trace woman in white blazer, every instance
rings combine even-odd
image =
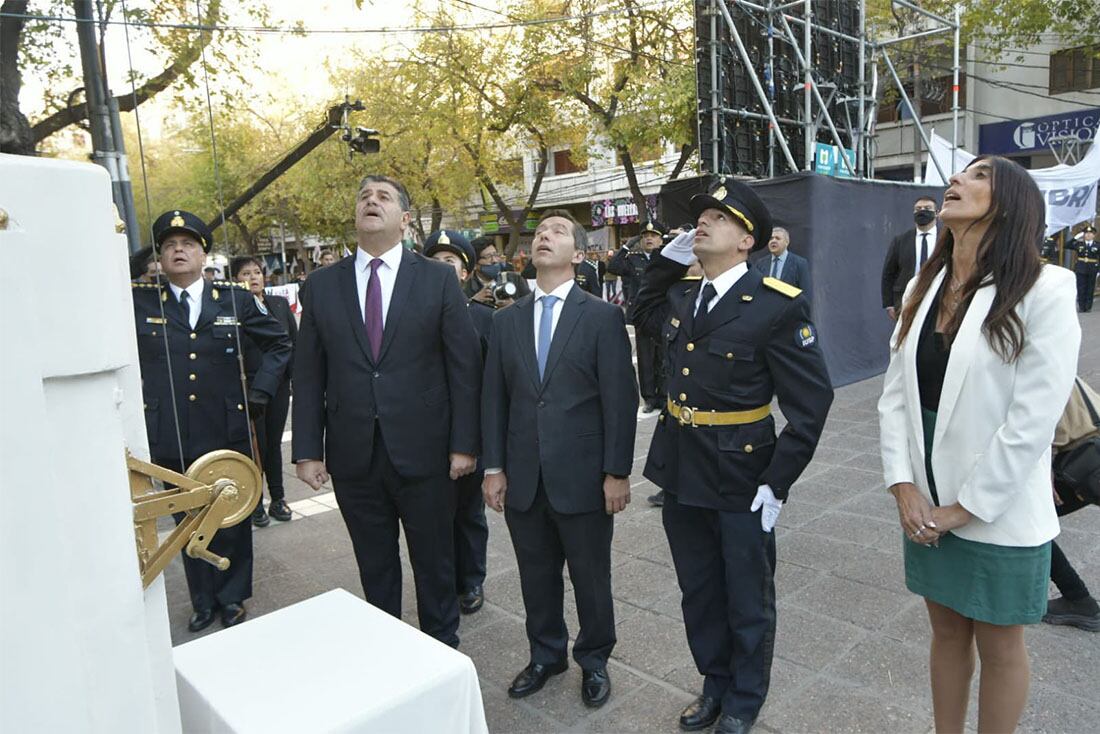
[[[1054,430],[1073,384],[1080,341],[1073,273],[1039,261],[1038,248],[1044,232],[1044,201],[1028,173],[1017,164],[999,157],[980,157],[951,179],[940,214],[945,227],[932,255],[907,289],[879,404],[882,458],[886,485],[896,499],[902,526],[907,588],[925,598],[932,629],[930,669],[936,731],[963,732],[976,646],[981,662],[978,732],[1014,731],[1027,699],[1029,670],[1022,625],[1039,622],[1046,609],[1051,540],[1060,532],[1052,497],[1050,448]]]

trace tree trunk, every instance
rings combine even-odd
[[[253,234],[247,226],[239,216],[235,214],[229,219],[238,230],[244,242],[244,250],[247,254],[254,255],[258,254],[258,245]]]
[[[668,180],[674,180],[682,173],[687,162],[696,149],[695,143],[688,143],[681,146],[680,156],[671,173]]]
[[[18,63],[18,56],[24,23],[24,19],[5,16],[0,18],[0,153],[35,155],[35,145],[29,121],[19,108],[19,95],[22,81]],[[25,14],[27,10],[28,0],[5,0],[0,8],[2,13]]]
[[[618,146],[617,150],[620,156],[628,182],[632,197],[638,210],[638,214],[639,222],[649,218],[645,196],[642,192],[638,183],[631,154],[625,146]]]
[[[433,232],[440,229],[442,222],[443,214],[441,204],[438,198],[433,193],[431,200],[432,205],[431,218],[431,231]]]
[[[533,209],[548,167],[549,157],[549,149],[547,145],[539,144],[539,162],[531,190],[524,207],[519,217],[520,224],[526,222],[527,214]],[[510,233],[509,240],[505,248],[505,256],[510,259],[514,256],[518,247],[520,235],[520,227],[513,227]]]

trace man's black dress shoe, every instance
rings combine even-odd
[[[202,630],[209,626],[215,619],[215,614],[213,609],[208,609],[204,610],[195,610],[189,619],[188,630],[192,632],[197,632]]]
[[[292,513],[285,499],[279,499],[272,502],[268,510],[269,515],[276,520],[283,522],[289,522],[292,518]]]
[[[589,707],[596,708],[601,706],[608,700],[611,690],[610,676],[605,668],[603,669],[583,670],[581,691],[584,704]]]
[[[484,598],[483,590],[482,586],[478,585],[469,590],[462,593],[459,597],[460,612],[463,614],[472,614],[476,612],[483,606]]]
[[[256,527],[265,527],[269,525],[270,519],[263,506],[262,500],[260,501],[251,516],[251,522]]]
[[[679,727],[685,731],[695,731],[708,728],[719,718],[721,706],[720,699],[712,697],[700,696],[683,710],[679,719]]]
[[[647,497],[647,501],[650,506],[657,507],[662,507],[665,500],[665,494],[664,490],[660,490],[655,494]]]
[[[754,722],[737,718],[730,714],[723,714],[719,719],[717,725],[714,730],[714,734],[749,734]]]
[[[568,668],[568,663],[564,661],[558,664],[548,665],[536,663],[531,663],[518,674],[508,690],[508,695],[512,698],[522,698],[539,691],[552,676],[562,673]]]
[[[234,626],[244,621],[247,613],[243,605],[239,603],[231,603],[224,606],[221,613],[223,626],[228,627]]]

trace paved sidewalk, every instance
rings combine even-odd
[[[930,732],[931,706],[927,676],[928,626],[922,600],[905,590],[895,505],[882,487],[876,407],[881,377],[839,389],[815,459],[793,490],[777,527],[778,631],[770,697],[755,730],[777,732]],[[617,518],[612,554],[618,640],[610,665],[614,689],[608,705],[592,712],[579,701],[580,671],[575,665],[531,698],[512,702],[505,690],[528,656],[516,562],[502,517],[491,511],[486,607],[461,621],[461,650],[472,658],[480,674],[486,712],[491,732],[675,732],[678,713],[702,688],[686,644],[675,577],[658,510],[648,507],[644,499],[656,489],[640,475],[655,420],[651,416],[639,422],[631,506]],[[331,494],[315,494],[294,478],[292,465],[285,465],[288,498],[297,512],[293,521],[255,530],[255,594],[246,606],[256,617],[338,586],[362,595],[349,538]],[[1019,730],[1027,732],[1100,732],[1100,635],[1039,624],[1026,632],[1032,661],[1031,698]],[[1100,588],[1100,512],[1087,508],[1065,519],[1059,543],[1095,592]],[[185,630],[190,609],[179,559],[166,572],[174,645],[196,637]],[[1100,315],[1082,315],[1084,334],[1079,373],[1100,387]],[[272,703],[293,700],[295,681],[271,681]],[[415,599],[406,562],[405,619],[415,624]],[[567,622],[574,635],[578,624],[567,584]]]

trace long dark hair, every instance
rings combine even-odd
[[[983,331],[995,351],[1007,362],[1015,362],[1024,348],[1025,336],[1022,322],[1014,309],[1038,279],[1042,267],[1036,243],[1041,242],[1045,228],[1045,207],[1041,193],[1027,170],[1014,162],[998,156],[979,156],[966,167],[988,160],[992,167],[990,207],[979,221],[990,221],[989,227],[978,245],[975,270],[961,288],[960,305],[944,329],[949,340],[957,333],[972,297],[979,288],[993,284],[996,294],[983,326]],[[897,349],[901,345],[913,326],[918,308],[940,270],[946,269],[945,283],[952,277],[953,233],[945,227],[932,254],[921,269],[912,293],[903,307]]]

